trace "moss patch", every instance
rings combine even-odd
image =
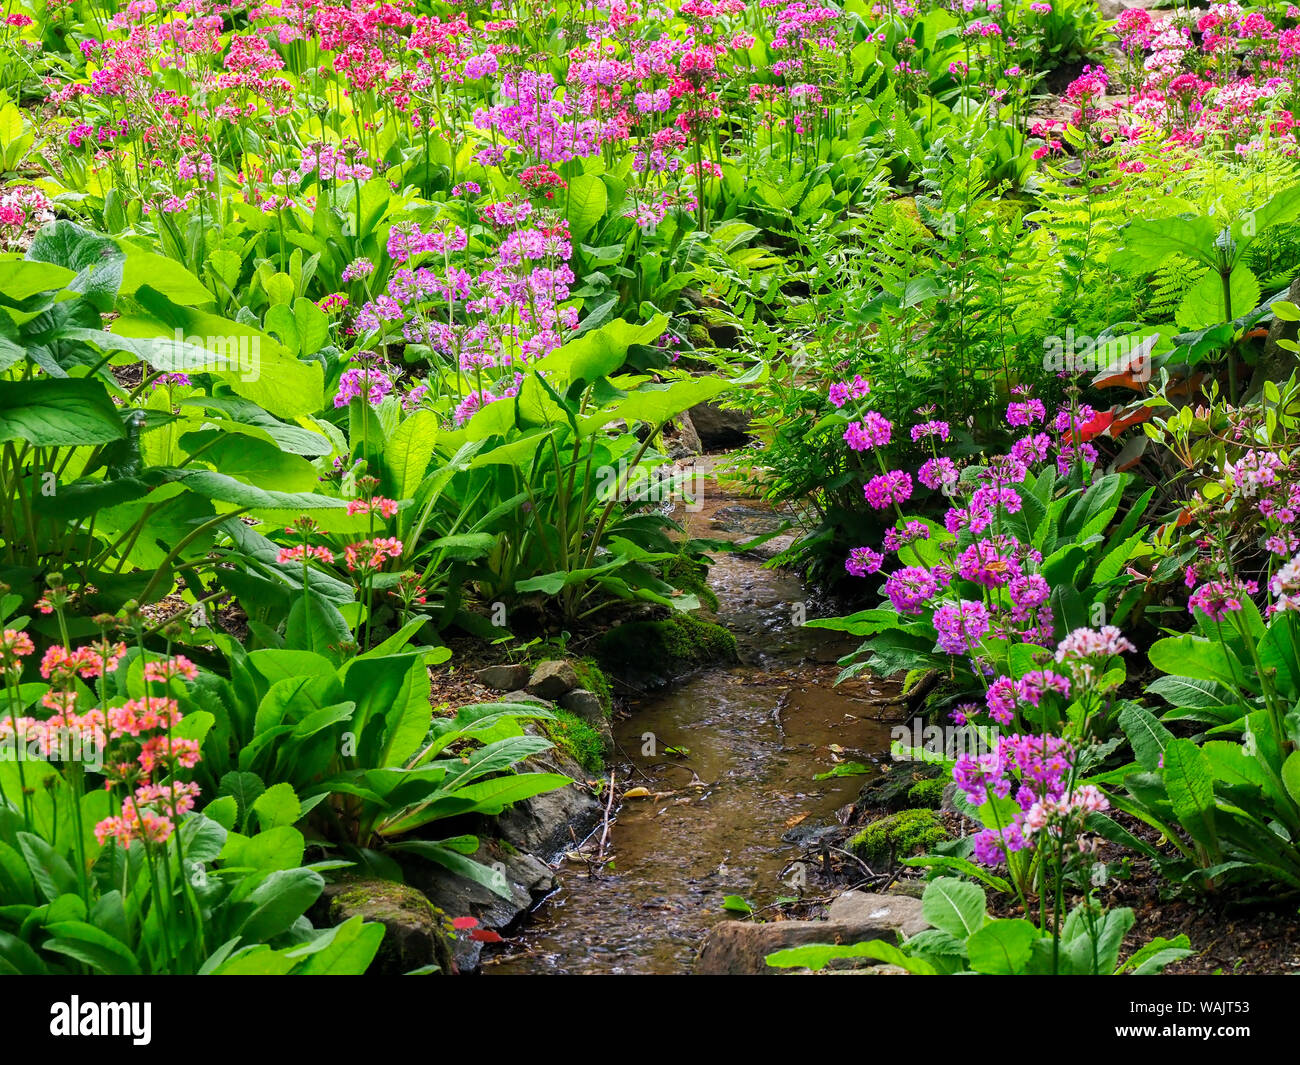
[[[603,754],[604,742],[599,733],[589,724],[570,712],[558,708],[553,711],[555,718],[541,722],[552,741],[565,750],[587,771],[595,775],[602,774],[604,767]]]
[[[718,624],[681,612],[662,620],[631,622],[611,629],[601,637],[598,647],[601,660],[613,668],[644,672],[648,668],[667,671],[714,661],[733,661],[738,657],[735,636]]]
[[[612,693],[609,681],[594,658],[588,657],[571,662],[580,681],[580,687],[596,694],[600,701],[605,717],[612,717]]]
[[[683,591],[697,595],[702,605],[712,613],[716,613],[719,606],[718,597],[707,584],[708,566],[684,555],[679,555],[664,569],[664,579]]]
[[[448,975],[454,971],[451,949],[447,937],[451,930],[450,918],[415,888],[395,882],[366,879],[343,887],[328,903],[329,920],[336,924],[355,916],[384,925],[385,934],[368,972],[392,975],[401,974],[432,962]]]
[[[914,783],[907,793],[907,806],[914,808],[937,808],[941,805],[947,782],[946,777],[935,777]]]
[[[886,764],[882,773],[864,785],[855,804],[855,819],[865,820],[866,816],[874,812],[889,812],[918,807],[939,807],[948,776],[939,766],[921,762],[891,762]],[[933,787],[932,781],[939,786],[932,800],[923,797],[929,794],[925,787]]]
[[[868,864],[894,862],[920,854],[927,853],[950,837],[931,809],[911,809],[891,814],[872,823],[849,841],[848,849]]]

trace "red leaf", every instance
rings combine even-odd
[[[469,938],[474,941],[488,943],[496,943],[503,942],[503,939],[496,931],[488,929],[476,929],[470,933]]]
[[[1123,410],[1116,409],[1115,414],[1116,416],[1109,428],[1109,435],[1113,438],[1117,438],[1122,431],[1132,426],[1149,420],[1151,416],[1151,408],[1144,405],[1140,405],[1135,408],[1129,408],[1130,412],[1126,414]]]
[[[1096,413],[1092,419],[1078,426],[1073,435],[1081,442],[1087,442],[1104,432],[1110,425],[1114,417],[1112,411],[1101,411]],[[1063,438],[1063,443],[1068,442],[1071,434],[1066,433]]]
[[[475,928],[478,924],[478,919],[472,916],[456,917],[451,921],[453,929],[462,930]]]

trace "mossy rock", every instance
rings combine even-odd
[[[718,624],[684,613],[678,613],[661,620],[629,622],[611,629],[602,636],[598,644],[600,660],[612,669],[639,674],[652,671],[671,675],[702,664],[719,661],[735,661],[738,656],[735,636]]]
[[[383,975],[399,975],[434,964],[445,974],[453,973],[454,968],[449,938],[450,920],[416,888],[393,881],[368,878],[327,886],[329,920],[337,925],[355,916],[382,924],[386,932],[368,972]]]
[[[925,808],[936,809],[941,806],[947,783],[946,777],[938,776],[918,781],[907,792],[907,807],[912,808]]]
[[[572,664],[579,679],[580,687],[595,694],[599,698],[605,717],[611,717],[613,710],[612,692],[610,684],[599,664],[594,658],[588,657],[581,659],[573,660]]]
[[[909,809],[890,814],[872,823],[848,841],[848,849],[868,864],[894,864],[906,858],[931,852],[934,848],[951,838],[932,809]]]
[[[855,803],[855,812],[860,815],[867,812],[882,811],[889,812],[918,807],[939,807],[943,790],[948,778],[939,765],[922,762],[888,762],[883,772],[863,786]],[[933,798],[925,798],[932,793],[927,788],[933,789]]]
[[[715,615],[720,605],[717,596],[708,585],[708,565],[680,554],[664,568],[664,580],[683,591],[695,594],[706,609]]]
[[[588,723],[569,711],[557,708],[553,710],[554,718],[540,722],[551,740],[567,752],[588,772],[594,775],[602,775],[604,767],[603,755],[605,744],[601,734]]]

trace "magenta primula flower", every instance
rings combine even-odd
[[[933,620],[939,648],[948,654],[967,654],[977,648],[981,639],[987,634],[990,628],[990,616],[988,610],[981,601],[962,600],[958,603],[945,602],[933,612]]]
[[[908,544],[929,539],[931,534],[930,528],[922,521],[907,521],[901,531],[892,527],[886,530],[883,539],[883,547],[892,552],[896,552]]]
[[[1054,693],[1068,698],[1071,688],[1069,679],[1050,670],[1036,670],[1026,673],[1017,683],[1017,692],[1020,698],[1035,707],[1039,706],[1043,695]]]
[[[997,724],[1006,725],[1013,722],[1019,696],[1015,683],[1009,677],[1001,676],[993,681],[986,692],[986,704],[989,715]]]
[[[843,435],[850,448],[856,451],[863,451],[875,447],[883,447],[890,442],[892,434],[892,424],[877,412],[871,411],[866,414],[861,422],[855,421],[849,424]]]
[[[453,412],[453,421],[456,426],[461,427],[469,420],[471,416],[484,406],[495,401],[500,398],[490,391],[484,390],[471,392],[457,405]]]
[[[1191,594],[1188,611],[1194,614],[1197,609],[1201,610],[1212,620],[1217,622],[1222,620],[1229,614],[1243,609],[1243,600],[1258,592],[1258,584],[1253,581],[1223,579],[1209,581],[1203,584]]]
[[[1024,427],[1036,424],[1040,424],[1046,419],[1046,410],[1042,401],[1037,398],[1009,403],[1007,410],[1007,423],[1011,426]]]
[[[852,576],[863,577],[878,572],[884,560],[884,556],[868,547],[862,546],[851,550],[845,564],[845,568]]]
[[[858,374],[854,378],[851,382],[836,382],[831,384],[828,389],[828,401],[837,408],[841,408],[850,400],[860,398],[870,393],[870,384]]]
[[[944,456],[928,459],[922,466],[917,475],[918,479],[924,486],[933,490],[939,490],[956,485],[959,479],[959,472],[951,459]]]
[[[910,475],[903,471],[892,471],[875,477],[864,486],[864,496],[868,504],[875,509],[882,509],[892,504],[899,504],[907,501],[911,497],[913,487]]]
[[[950,431],[950,426],[948,422],[936,420],[932,420],[912,426],[910,431],[912,442],[918,442],[924,438],[935,437],[945,442],[949,439]]]
[[[922,567],[905,567],[887,577],[884,590],[896,610],[902,614],[919,614],[924,604],[938,592],[939,582],[932,572]]]

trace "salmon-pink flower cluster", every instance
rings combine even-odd
[[[108,708],[106,715],[110,739],[125,737],[139,737],[142,733],[160,729],[169,729],[178,724],[183,716],[175,699],[163,696],[148,696],[143,698],[129,700],[120,706]]]
[[[301,544],[288,547],[283,547],[278,550],[276,558],[277,563],[282,564],[314,560],[327,565],[335,562],[335,555],[329,548],[317,545],[305,545]]]
[[[145,784],[136,788],[134,795],[136,806],[156,806],[169,813],[182,814],[193,810],[201,789],[196,782],[175,781],[167,784]]]
[[[404,549],[403,542],[395,538],[377,538],[370,540],[363,540],[346,546],[344,550],[345,564],[349,570],[376,571],[382,568],[387,560],[400,558]]]
[[[91,679],[116,669],[120,658],[127,653],[127,646],[123,642],[111,643],[103,641],[70,650],[59,644],[50,646],[42,658],[39,671],[44,679],[69,680],[75,675],[85,679]]]
[[[121,846],[128,849],[135,840],[143,840],[149,843],[165,843],[170,839],[175,827],[173,821],[165,815],[148,808],[144,808],[131,804],[133,812],[103,819],[94,826],[94,835],[101,847],[111,839]]]
[[[394,517],[397,513],[399,508],[398,501],[376,496],[368,499],[357,499],[348,502],[346,510],[349,515],[368,514],[376,513],[387,519]]]
[[[0,674],[8,671],[21,669],[21,659],[34,653],[35,648],[33,642],[28,634],[20,630],[6,629],[0,637]]]
[[[177,678],[187,680],[195,680],[198,675],[198,667],[191,661],[183,655],[175,655],[170,658],[150,661],[144,665],[144,676],[147,681],[165,682],[172,678]]]
[[[193,768],[200,761],[200,747],[198,741],[192,739],[169,737],[163,733],[150,738],[142,745],[138,760],[145,772],[151,774],[161,768],[170,771],[176,768]]]

